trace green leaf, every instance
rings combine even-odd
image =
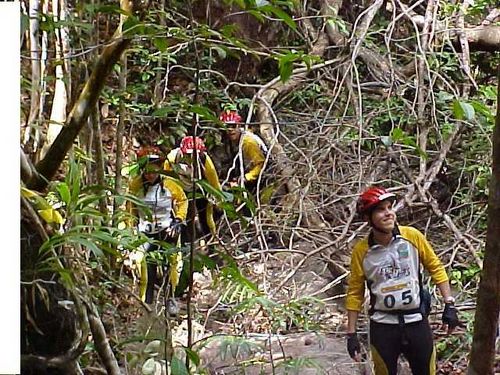
[[[56,188],[61,198],[66,204],[67,205],[69,205],[71,200],[71,194],[68,186],[67,183],[63,182],[62,182],[58,184]]]
[[[200,358],[197,352],[192,350],[192,349],[187,348],[183,349],[185,350],[186,354],[193,363],[197,366],[199,366],[200,362]]]
[[[279,68],[280,78],[282,82],[286,82],[290,77],[292,75],[293,69],[293,63],[290,61],[281,62],[281,60],[280,59]]]
[[[232,194],[227,192],[224,192],[220,190],[215,188],[211,185],[205,180],[197,180],[196,183],[199,186],[203,189],[208,193],[216,198],[219,202],[223,201],[232,202],[233,198],[234,198]]]
[[[159,107],[161,108],[157,108],[152,114],[152,116],[158,117],[162,117],[167,116],[171,111],[172,113],[172,108],[170,107]]]
[[[175,357],[173,357],[171,363],[171,371],[172,375],[189,375],[189,373],[184,363],[179,358]]]
[[[263,23],[265,20],[265,19],[262,15],[260,11],[254,10],[248,10],[248,13],[254,16],[259,22]]]
[[[456,100],[453,103],[453,107],[452,107],[455,118],[456,118],[460,120],[465,120],[469,121],[473,120],[475,116],[475,112],[474,108],[471,104],[467,103]]]
[[[296,31],[297,26],[295,22],[288,13],[277,7],[275,7],[271,5],[265,5],[265,6],[258,8],[264,11],[268,11],[272,13],[284,22],[291,28]]]
[[[218,121],[218,117],[207,107],[199,105],[194,105],[192,106],[191,107],[191,112],[195,113],[199,115],[205,120],[216,122]]]
[[[405,135],[404,131],[400,128],[394,128],[391,133],[391,136],[394,141],[398,141],[404,138],[405,136]]]
[[[165,52],[166,51],[168,47],[168,43],[166,38],[155,38],[153,39],[153,43],[161,52]]]

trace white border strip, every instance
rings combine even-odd
[[[2,299],[2,307],[0,311],[0,347],[2,352],[0,356],[0,374],[13,374],[20,373],[20,248],[20,160],[17,142],[20,138],[20,8],[20,2],[16,1],[0,1],[0,43],[2,54],[0,61],[0,104],[2,116],[2,142],[0,149],[2,164],[2,174],[5,179],[1,186],[3,220],[1,225],[2,241],[2,268],[0,272],[0,288]]]

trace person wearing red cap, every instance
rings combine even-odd
[[[402,354],[407,358],[413,374],[419,375],[435,374],[435,352],[431,330],[427,317],[430,310],[430,295],[423,289],[422,274],[422,266],[429,272],[430,276],[439,289],[445,304],[442,320],[450,334],[460,324],[452,295],[448,277],[442,264],[424,235],[415,228],[407,226],[397,226],[393,204],[397,198],[394,194],[381,187],[371,187],[362,193],[358,201],[358,212],[371,228],[369,235],[355,244],[352,254],[346,301],[346,308],[348,313],[347,348],[351,357],[357,361],[361,360],[360,345],[356,331],[358,315],[362,309],[366,285],[370,296],[370,326],[369,330],[370,346],[376,375],[386,374],[396,375],[398,357]]]
[[[268,151],[266,146],[262,139],[251,131],[242,129],[242,118],[232,106],[229,106],[220,114],[219,119],[226,125],[227,131],[227,137],[229,141],[229,146],[231,157],[233,160],[232,175],[233,177],[232,182],[233,186],[239,182],[243,182],[246,188],[251,191],[255,188],[260,174],[264,166],[266,155]]]
[[[149,255],[154,252],[160,252],[164,251],[157,241],[169,242],[173,244],[177,242],[186,218],[188,203],[187,198],[182,188],[172,177],[162,176],[162,169],[165,158],[159,148],[155,146],[146,146],[138,150],[137,155],[140,170],[140,174],[130,179],[128,189],[129,193],[139,198],[147,209],[141,207],[128,201],[127,208],[130,215],[128,222],[129,226],[136,226],[138,231],[155,241],[146,243],[137,263],[140,263],[140,279],[139,294],[141,299],[149,304],[153,302],[154,288],[156,283],[157,269],[156,261],[152,260]],[[176,279],[175,273],[172,268],[169,272],[172,279]],[[173,280],[173,285],[178,281]]]
[[[214,163],[207,151],[204,141],[201,137],[186,136],[181,141],[179,147],[170,151],[164,164],[165,171],[170,172],[175,172],[182,184],[184,191],[188,193],[193,193],[193,177],[198,180],[206,180],[211,187],[218,191],[222,190]],[[216,235],[216,227],[214,219],[214,205],[213,201],[207,193],[201,189],[204,197],[193,199],[196,204],[202,236],[209,233]],[[196,174],[194,172],[194,162],[193,157],[196,149],[198,170]]]

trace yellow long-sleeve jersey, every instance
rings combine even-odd
[[[418,229],[406,226],[395,227],[395,232],[393,238],[388,246],[379,245],[374,243],[371,234],[356,243],[353,249],[351,260],[351,273],[348,283],[346,306],[347,310],[361,311],[364,300],[365,284],[369,289],[371,310],[373,314],[371,319],[381,323],[396,324],[398,320],[394,313],[400,311],[414,311],[420,307],[420,264],[428,271],[434,283],[439,284],[449,280],[444,268],[427,239]],[[423,319],[420,314],[414,313],[404,317],[407,323]]]
[[[174,165],[177,165],[180,169],[178,174],[183,189],[188,192],[192,191],[192,186],[190,166],[182,162],[178,162],[178,157],[180,153],[180,148],[176,148],[169,153],[164,164],[164,170],[168,172],[174,170]],[[206,152],[202,156],[198,153],[199,161],[203,164],[199,165],[199,171],[196,175],[200,178],[204,179],[215,189],[219,191],[222,190],[218,176],[218,174],[212,159]],[[211,233],[215,235],[216,231],[215,220],[214,222],[213,214],[214,210],[213,203],[209,202],[207,206],[206,215],[206,221]]]
[[[244,176],[245,180],[249,182],[256,181],[263,167],[266,158],[267,148],[262,139],[255,134],[247,130],[242,133],[241,138],[241,142],[243,161],[245,172]]]
[[[145,200],[146,205],[148,203],[151,195],[160,197],[161,204],[156,205],[152,205],[153,217],[155,216],[155,209],[157,208],[159,212],[166,209],[172,212],[167,212],[165,213],[183,221],[186,219],[188,206],[188,200],[180,184],[174,179],[170,177],[163,177],[159,184],[151,186],[146,190],[144,182],[141,176],[137,176],[129,181],[128,189],[129,193],[141,199]],[[127,206],[128,211],[134,219],[133,222],[128,223],[131,225],[135,225],[139,222],[137,208],[128,201]],[[158,195],[152,188],[160,184],[161,184],[165,192],[163,193],[159,192]],[[169,199],[171,203],[168,202]]]

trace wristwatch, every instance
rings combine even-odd
[[[446,298],[445,297],[444,302],[447,304],[454,304],[455,302],[455,298],[451,296]]]

